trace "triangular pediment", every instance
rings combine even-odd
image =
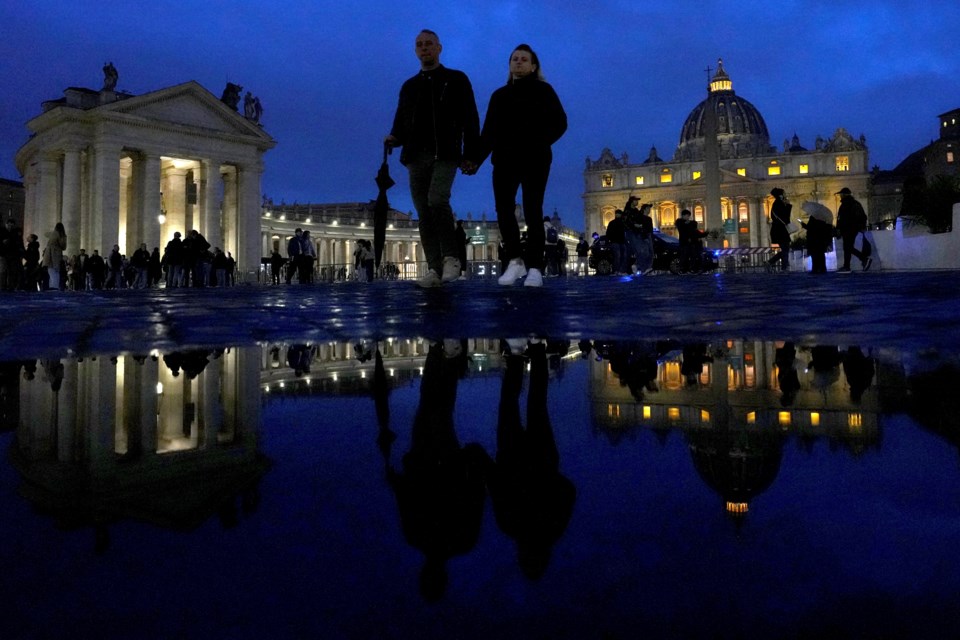
[[[127,115],[157,123],[167,123],[180,126],[192,127],[227,134],[242,135],[269,138],[258,125],[245,118],[222,102],[196,82],[191,82],[183,84],[131,98],[111,104],[104,108],[114,113]]]

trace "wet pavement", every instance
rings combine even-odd
[[[500,287],[492,280],[459,281],[438,289],[422,290],[405,281],[277,286],[239,286],[223,289],[132,290],[89,292],[12,293],[0,297],[0,354],[13,357],[71,350],[80,353],[136,351],[196,346],[241,345],[293,339],[307,341],[374,339],[392,336],[456,337],[545,335],[554,337],[715,339],[740,338],[866,344],[921,349],[960,346],[960,277],[952,271],[810,275],[806,273],[766,274],[744,273],[679,276],[657,275],[644,278],[590,277],[546,280],[544,288]]]
[[[808,275],[802,273],[548,279],[543,289],[507,288],[478,279],[428,291],[403,282],[5,295],[0,303],[0,571],[0,638],[62,638],[65,629],[96,638],[636,638],[956,638],[960,632],[960,574],[953,569],[960,536],[960,325],[960,287],[953,272]]]

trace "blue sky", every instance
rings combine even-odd
[[[5,92],[0,117],[0,177],[18,179],[13,154],[27,139],[26,121],[40,112],[40,102],[61,97],[66,86],[101,87],[103,62],[112,61],[119,70],[119,89],[139,94],[194,79],[219,97],[226,80],[242,85],[263,101],[265,128],[279,143],[265,158],[263,192],[279,202],[340,202],[373,199],[383,137],[389,129],[400,83],[418,70],[412,40],[423,26],[438,31],[444,46],[442,62],[471,76],[482,118],[490,95],[505,80],[508,55],[516,44],[526,41],[538,52],[548,81],[555,87],[569,115],[570,131],[558,142],[544,207],[558,210],[566,224],[581,227],[584,158],[596,158],[605,146],[640,162],[654,144],[662,158],[671,158],[685,117],[706,94],[706,69],[722,57],[737,94],[754,104],[765,118],[774,146],[796,133],[805,147],[839,127],[867,138],[871,163],[888,169],[938,135],[937,114],[960,106],[960,52],[956,38],[960,3],[950,0],[908,4],[882,0],[754,2],[687,1],[651,3],[621,0],[529,2],[477,0],[472,2],[400,3],[365,0],[252,2],[245,0],[190,2],[0,0],[0,74]],[[456,213],[494,216],[488,164],[477,176],[457,178],[453,201]],[[390,168],[400,184],[390,191],[391,205],[405,211],[413,209],[396,155]]]

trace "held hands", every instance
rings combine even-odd
[[[390,153],[394,147],[400,146],[400,142],[395,136],[388,134],[384,139],[384,144],[387,148]]]
[[[464,175],[475,175],[479,169],[479,165],[472,161],[464,159],[461,163],[460,167],[461,171]]]

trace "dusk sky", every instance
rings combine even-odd
[[[0,178],[19,179],[13,156],[27,138],[26,121],[40,113],[40,102],[61,97],[68,86],[101,88],[103,63],[111,60],[119,71],[118,90],[141,94],[194,79],[218,97],[229,80],[262,99],[264,128],[279,144],[266,154],[262,191],[277,202],[350,202],[374,199],[383,136],[389,131],[401,83],[419,70],[412,44],[421,27],[440,34],[444,65],[465,71],[472,80],[482,120],[491,93],[505,82],[508,56],[517,43],[528,42],[539,54],[545,75],[565,104],[570,129],[556,145],[544,209],[557,209],[566,225],[581,228],[584,160],[597,158],[604,146],[642,162],[654,144],[662,158],[671,159],[685,118],[706,94],[706,68],[722,58],[737,94],[759,108],[776,147],[796,133],[805,147],[813,148],[816,136],[829,137],[838,126],[867,139],[871,164],[888,170],[939,135],[937,115],[960,106],[960,2],[950,0],[909,3],[880,0],[758,2],[666,1],[525,2],[485,0],[437,3],[210,0],[204,2],[0,0],[0,76],[4,92],[0,122]],[[494,215],[489,163],[475,176],[457,176],[452,203],[458,215]],[[394,153],[390,169],[399,184],[389,192],[392,206],[411,212],[405,170]]]

